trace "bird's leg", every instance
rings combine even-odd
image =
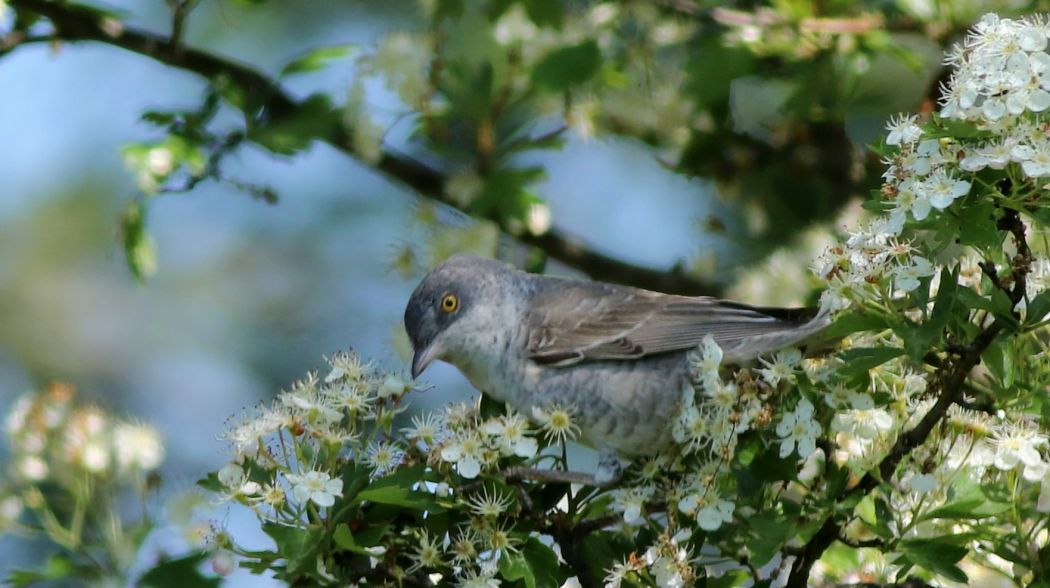
[[[614,449],[607,447],[601,447],[599,450],[599,461],[597,470],[594,477],[598,485],[603,486],[608,486],[617,482],[622,478],[626,464],[621,459],[618,454]]]

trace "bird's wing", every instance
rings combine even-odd
[[[553,280],[536,289],[532,296],[528,320],[528,352],[531,359],[542,364],[562,366],[593,360],[626,360],[698,346],[709,333],[727,354],[727,359],[741,360],[740,350],[751,357],[791,344],[824,325],[813,325],[805,311],[762,309],[712,298],[675,296],[602,283]]]

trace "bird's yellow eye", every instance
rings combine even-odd
[[[455,312],[458,309],[459,303],[458,297],[455,295],[450,293],[445,295],[442,299],[441,304],[441,308],[444,312],[449,313]]]

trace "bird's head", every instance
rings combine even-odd
[[[465,350],[459,349],[472,335],[493,329],[492,319],[503,303],[502,296],[515,271],[506,264],[489,259],[467,256],[456,256],[442,263],[428,273],[414,291],[406,307],[404,319],[407,332],[413,346],[412,374],[415,379],[434,359],[445,359]]]

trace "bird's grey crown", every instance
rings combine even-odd
[[[406,307],[404,319],[407,333],[417,349],[430,344],[438,334],[477,304],[500,304],[499,292],[504,289],[505,276],[512,276],[518,272],[507,264],[491,259],[463,255],[453,257],[437,266],[427,274],[412,294]],[[446,315],[437,311],[441,298],[448,293],[456,294],[461,312]]]

